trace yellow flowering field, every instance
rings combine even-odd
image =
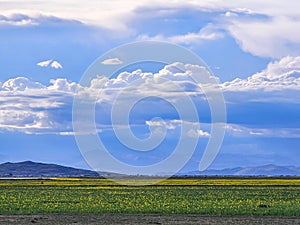
[[[266,215],[289,216],[300,216],[300,179],[269,179],[265,178],[257,179],[252,178],[246,179],[229,178],[219,179],[169,179],[161,182],[155,185],[141,186],[121,185],[106,179],[86,178],[57,178],[53,179],[30,179],[0,180],[0,214],[73,213],[108,213],[181,214],[224,215]],[[137,178],[135,179],[128,179],[128,184],[138,184],[142,180]]]

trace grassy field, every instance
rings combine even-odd
[[[156,185],[146,186],[137,186],[121,185],[105,179],[73,178],[59,178],[55,179],[44,179],[24,180],[20,179],[12,180],[0,180],[0,214],[34,214],[57,213],[96,213],[149,214],[190,214],[213,215],[242,215],[249,216],[253,215],[284,216],[300,216],[300,179],[207,179],[169,179],[161,182]],[[126,180],[126,184],[138,184],[147,180],[135,179],[130,180]]]

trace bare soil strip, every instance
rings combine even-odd
[[[131,225],[144,224],[161,224],[165,225],[174,224],[194,224],[192,225],[207,224],[213,225],[226,224],[266,224],[274,225],[281,224],[290,225],[300,224],[300,217],[272,217],[268,216],[264,217],[240,216],[213,216],[191,215],[167,215],[129,214],[43,214],[39,215],[0,215],[0,224],[7,225],[15,224],[22,225],[35,224],[48,225],[52,224],[61,225],[88,225],[125,224]]]

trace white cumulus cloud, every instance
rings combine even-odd
[[[194,138],[201,137],[209,137],[210,135],[209,133],[200,129],[195,130],[191,129],[188,133],[189,136],[192,137],[196,137]]]
[[[63,67],[59,62],[55,61],[54,60],[51,64],[51,67],[55,69],[62,69]]]
[[[250,19],[244,20],[238,17],[230,17],[230,20],[228,22],[227,28],[230,33],[237,41],[240,45],[243,50],[251,53],[258,56],[268,57],[279,58],[283,57],[287,55],[296,55],[300,54],[299,49],[300,40],[300,36],[299,32],[297,32],[300,28],[300,18],[295,17],[291,15],[292,16],[283,16],[273,17],[267,20],[258,20],[254,18]]]
[[[47,61],[42,61],[37,63],[38,66],[43,67],[48,67],[51,63],[53,60],[45,60]]]
[[[5,91],[23,91],[33,89],[44,89],[45,87],[45,86],[37,82],[34,82],[25,77],[16,77],[18,78],[13,78],[8,80],[4,82],[0,88],[0,90]]]
[[[48,67],[50,66],[51,68],[58,69],[62,69],[63,67],[59,62],[51,59],[52,60],[48,60],[42,61],[37,63],[37,66],[44,67]]]
[[[296,57],[287,56],[278,61],[272,62],[268,65],[266,69],[247,78],[248,79],[243,79],[237,78],[232,81],[223,83],[222,86],[225,91],[246,91],[257,90],[262,89],[267,91],[278,90],[284,90],[288,89],[293,90],[300,90],[300,56]]]
[[[107,65],[116,65],[123,64],[123,63],[120,59],[116,58],[111,58],[107,59],[101,62],[102,64]]]
[[[50,85],[46,86],[38,82],[35,82],[25,77],[16,77],[8,80],[3,83],[0,88],[0,100],[2,103],[0,106],[0,130],[15,131],[31,134],[43,134],[48,133],[58,134],[61,132],[72,132],[71,115],[71,111],[74,93],[80,86],[74,82],[70,82],[65,79],[61,79],[51,80]]]

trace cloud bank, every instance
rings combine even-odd
[[[206,98],[198,83],[189,76],[201,69],[196,66],[179,63],[164,66],[158,73],[145,72],[138,70],[131,72],[121,72],[116,78],[110,79],[99,76],[90,81],[90,85],[85,87],[64,78],[52,79],[49,85],[45,85],[25,77],[12,78],[2,83],[0,87],[1,116],[0,126],[2,130],[39,134],[52,133],[64,135],[72,135],[72,109],[73,99],[75,94],[85,101],[96,101],[96,114],[101,116],[96,119],[96,125],[99,132],[112,128],[110,122],[111,108],[117,98],[121,105],[132,101],[132,93],[141,97],[157,95],[158,99],[154,98],[139,102],[134,109],[133,126],[144,127],[144,132],[148,132],[146,128],[152,126],[164,126],[170,131],[180,128],[180,119],[173,107],[162,99],[167,98],[171,103],[178,101],[183,97],[183,93],[195,101],[197,109],[204,118],[209,118],[210,112],[206,110]],[[264,102],[265,106],[274,111],[274,99],[283,104],[295,104],[295,110],[298,110],[300,87],[300,57],[286,57],[268,65],[266,69],[251,76],[247,79],[238,79],[220,84],[228,104],[234,106],[239,110],[244,108],[246,104],[256,102]],[[204,137],[209,137],[209,129],[190,131],[188,135]],[[272,131],[266,131],[259,127],[254,131],[247,130],[249,136],[261,133],[267,135],[272,135]],[[165,121],[163,125],[150,119],[156,116],[162,117]],[[229,112],[229,119],[235,118],[235,112]],[[281,130],[279,135],[287,134],[290,130]],[[186,72],[181,72],[180,68],[185,67]],[[203,81],[209,81],[210,77],[206,77]],[[263,119],[266,115],[258,115]],[[43,62],[49,65],[51,62]],[[101,95],[98,94],[101,88]]]
[[[243,50],[257,56],[279,58],[289,55],[295,56],[299,55],[300,35],[298,31],[300,27],[299,9],[300,3],[292,0],[274,2],[269,0],[263,1],[256,0],[248,1],[224,1],[220,0],[214,1],[209,0],[195,1],[190,0],[183,3],[176,1],[163,2],[146,0],[140,1],[100,1],[89,1],[88,7],[84,1],[78,0],[71,2],[66,1],[62,2],[57,0],[40,4],[36,1],[24,2],[14,0],[1,3],[0,20],[0,26],[37,26],[43,24],[53,24],[58,25],[67,21],[70,24],[79,23],[94,27],[98,27],[119,33],[125,38],[129,35],[134,39],[154,39],[165,40],[180,44],[196,45],[207,41],[216,40],[228,35],[234,38]],[[205,12],[210,20],[196,16]],[[141,32],[139,21],[146,27],[145,31]],[[180,28],[191,27],[182,33],[178,28],[178,23]],[[188,11],[191,15],[183,17],[183,12]],[[159,26],[153,26],[153,23],[159,23]],[[159,29],[165,25],[167,29]],[[170,28],[173,32],[166,33]]]

